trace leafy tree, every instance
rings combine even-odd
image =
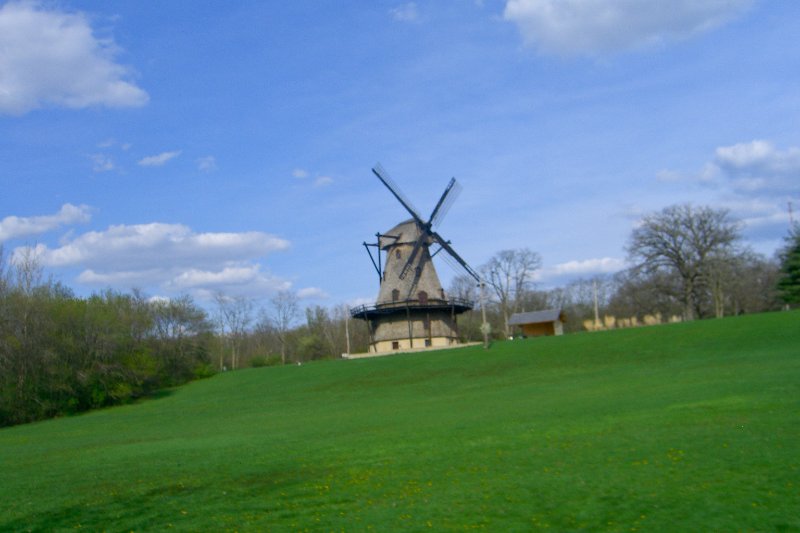
[[[796,224],[790,233],[786,240],[786,245],[780,254],[780,266],[781,276],[778,282],[778,289],[784,302],[789,305],[795,305],[800,303],[800,224]]]
[[[162,387],[181,384],[199,375],[197,369],[207,363],[208,327],[204,312],[194,306],[188,297],[167,302],[151,302],[135,291],[131,296],[110,290],[84,298],[76,298],[68,289],[44,276],[34,257],[22,255],[7,266],[0,260],[0,426],[15,424],[126,402]]]
[[[160,362],[164,381],[184,382],[196,377],[209,374],[209,361],[208,347],[212,328],[205,312],[195,304],[190,296],[186,295],[173,299],[150,302],[149,311],[152,322],[153,333],[157,341],[155,350]]]
[[[739,238],[738,225],[731,221],[727,210],[708,207],[695,207],[688,204],[669,206],[658,213],[647,215],[632,233],[628,246],[629,259],[641,270],[651,275],[659,272],[676,273],[681,281],[681,299],[684,317],[689,320],[699,315],[700,292],[707,288],[713,276],[713,268],[718,268],[720,262],[725,263],[734,251],[734,245]]]

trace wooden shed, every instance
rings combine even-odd
[[[549,309],[537,311],[513,314],[509,320],[509,325],[514,326],[519,326],[524,336],[530,337],[563,335],[563,324],[566,320],[566,317],[560,309]]]

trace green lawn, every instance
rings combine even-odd
[[[157,400],[68,418],[0,430],[0,530],[158,531],[168,528],[196,531],[319,530],[327,531],[448,530],[773,531],[800,531],[800,311],[499,343],[486,352],[480,347],[390,357],[238,371],[191,384]]]

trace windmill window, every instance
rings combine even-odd
[[[420,304],[425,305],[428,303],[428,295],[426,291],[419,291],[418,295],[418,299]]]
[[[392,349],[394,350],[398,350],[399,348],[399,341],[392,341]]]
[[[401,259],[402,255],[401,250],[397,249],[395,252],[395,255],[397,259]]]
[[[397,289],[393,289],[392,292],[392,301],[397,301],[399,298],[399,290]]]
[[[431,347],[432,345],[432,340],[430,339],[425,339],[425,346],[427,347]]]

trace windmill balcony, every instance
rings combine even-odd
[[[367,320],[377,317],[403,312],[409,309],[430,311],[435,310],[447,310],[459,314],[471,310],[474,306],[474,302],[469,300],[459,298],[443,299],[437,299],[429,298],[423,302],[418,299],[401,300],[388,303],[358,306],[350,309],[351,317]]]

